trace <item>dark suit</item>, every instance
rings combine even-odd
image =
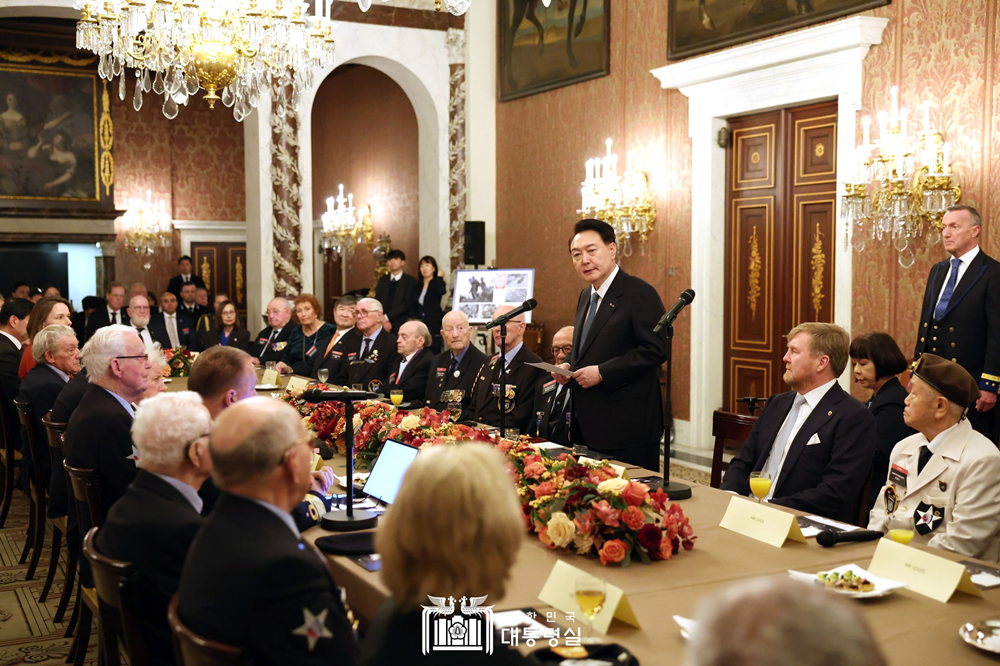
[[[16,346],[12,340],[5,335],[0,334],[0,385],[13,411],[13,400],[19,393],[21,381],[19,374],[19,368],[22,356],[22,350]]]
[[[33,462],[29,446],[27,429],[22,425],[20,430],[22,445],[21,449],[24,461],[23,469],[28,475],[23,480],[23,485],[27,488],[27,479],[31,478],[31,464],[40,464],[43,477],[47,481],[51,476],[51,467],[48,452],[47,432],[41,420],[53,407],[61,391],[66,387],[67,383],[47,363],[35,366],[27,375],[21,385],[18,399],[28,401],[33,409],[35,424],[35,432],[42,459]]]
[[[543,375],[539,380],[535,390],[534,403],[531,422],[528,434],[544,438],[549,441],[566,445],[570,445],[570,420],[569,416],[572,412],[572,392],[568,385],[559,389],[557,382],[548,375]]]
[[[586,340],[580,340],[590,305],[592,288],[588,286],[579,295],[570,364],[573,370],[598,365],[603,381],[585,390],[572,380],[567,384],[572,390],[571,439],[621,460],[656,470],[659,464],[659,443],[664,430],[663,409],[659,380],[659,368],[668,359],[665,338],[651,331],[665,311],[657,291],[646,282],[619,270],[599,306]]]
[[[812,410],[790,443],[777,479],[773,481],[772,503],[850,523],[856,522],[861,491],[869,476],[877,439],[876,420],[865,406],[834,383]],[[776,437],[792,407],[796,391],[790,391],[769,397],[751,433],[731,463],[720,488],[749,496],[749,473],[764,469]]]
[[[145,650],[150,664],[168,665],[175,663],[172,638],[166,613],[170,598],[177,592],[186,555],[204,520],[182,493],[168,482],[153,473],[140,470],[122,498],[111,507],[104,526],[98,532],[95,545],[98,552],[113,559],[133,563],[139,574],[140,611]]]
[[[545,373],[541,370],[525,363],[537,363],[541,361],[527,346],[523,344],[505,370],[505,382],[508,394],[513,393],[513,404],[504,401],[507,416],[505,420],[506,427],[518,428],[522,433],[526,433],[533,417],[534,393],[538,381]],[[500,396],[494,393],[493,384],[499,384],[499,354],[495,354],[491,359],[480,368],[473,390],[472,401],[473,410],[472,418],[479,422],[494,426],[499,426],[500,409]]]
[[[414,355],[404,369],[401,376],[399,376],[399,368],[402,362],[402,357],[397,355],[389,367],[388,390],[403,390],[404,394],[403,401],[407,403],[413,402],[422,403],[424,399],[426,385],[434,358],[433,353],[428,349],[420,349]]]
[[[382,329],[365,358],[360,358],[364,338],[363,334],[344,347],[344,360],[335,383],[348,386],[355,384],[362,384],[365,390],[379,392],[385,391],[389,373],[389,367],[398,356],[396,344],[396,336]]]
[[[69,420],[91,385],[88,380],[86,368],[82,368],[81,372],[76,374],[64,387],[60,392],[52,408],[50,419],[56,423],[68,424]],[[52,470],[49,478],[47,512],[50,518],[66,516],[68,512],[68,492],[65,473],[63,469],[63,459],[61,450],[53,449],[49,451]],[[66,543],[70,543],[68,534]]]
[[[105,306],[95,310],[90,316],[86,324],[86,337],[88,341],[98,329],[111,325],[111,321],[107,306]],[[118,312],[120,325],[129,325],[130,319],[124,306]]]
[[[425,404],[439,411],[447,409],[447,402],[441,401],[440,397],[443,392],[449,390],[462,390],[462,396],[461,403],[464,411],[470,409],[473,386],[476,380],[477,372],[487,360],[487,356],[476,347],[470,343],[461,361],[452,372],[448,372],[452,361],[452,351],[448,349],[436,356],[433,360],[425,391]],[[459,373],[458,377],[453,376],[455,371]]]
[[[980,248],[957,284],[946,310],[940,320],[935,318],[935,311],[941,291],[951,270],[950,259],[935,264],[930,272],[921,308],[921,316],[914,356],[915,361],[926,351],[949,359],[965,368],[978,381],[980,390],[996,394],[1000,388],[1000,263],[990,257]],[[969,410],[969,419],[974,428],[996,443],[1000,440],[1000,427],[997,423],[998,407],[984,413],[977,412],[974,406]]]
[[[443,314],[441,303],[442,299],[447,292],[447,285],[441,276],[434,276],[428,285],[423,304],[419,304],[419,298],[424,286],[422,275],[417,280],[412,307],[413,315],[427,326],[434,340],[433,349],[440,351],[442,342],[441,334]]]
[[[192,351],[200,350],[200,345],[193,322],[189,317],[178,310],[176,314],[176,322],[178,339],[180,346]],[[162,348],[167,349],[172,347],[166,325],[165,315],[161,312],[151,315],[148,329],[154,341],[159,342]]]
[[[177,313],[182,313],[189,317],[193,322],[197,323],[201,316],[208,314],[214,314],[212,310],[209,307],[200,305],[196,303],[193,308],[188,308],[183,301],[179,302]]]
[[[169,280],[167,291],[172,293],[178,298],[179,302],[181,298],[180,294],[184,283],[182,276],[179,274]],[[205,288],[205,284],[202,278],[193,272],[190,277],[190,282],[194,283],[197,288]]]
[[[71,325],[75,332],[79,342],[86,342],[87,316],[85,312],[81,311],[72,313],[71,318]]]
[[[283,360],[289,337],[294,329],[298,328],[297,324],[290,322],[283,327],[268,345],[269,340],[273,331],[272,327],[268,326],[259,333],[256,340],[252,343],[248,351],[253,357],[258,358],[262,366],[269,362],[279,362]]]
[[[394,289],[390,289],[391,275],[385,275],[380,278],[376,286],[375,297],[382,305],[384,313],[391,323],[394,331],[398,331],[399,327],[408,320],[415,317],[414,307],[421,288],[416,279],[406,273],[402,273],[399,278]]]
[[[317,354],[312,371],[311,377],[317,377],[317,372],[321,369],[326,369],[328,372],[328,382],[334,379],[341,375],[341,367],[344,363],[345,355],[345,349],[356,340],[360,340],[363,337],[356,327],[354,327],[342,335],[335,344],[328,354],[323,355]],[[323,351],[325,354],[325,347]]]
[[[249,351],[251,333],[247,329],[240,327],[234,327],[227,341],[226,346],[238,348],[244,351]],[[221,344],[221,332],[213,328],[205,334],[205,343],[204,348],[207,349]]]
[[[889,460],[893,449],[898,442],[916,432],[913,428],[906,425],[903,418],[904,401],[908,393],[896,377],[892,377],[880,389],[867,405],[876,422],[877,434],[877,442],[872,464],[872,480],[868,503],[869,512],[874,505],[880,488],[886,484],[889,467]]]
[[[323,558],[307,545],[272,511],[252,500],[224,492],[196,538],[189,552],[181,578],[178,613],[185,624],[205,638],[245,648],[253,664],[341,665],[355,663],[357,649],[340,595]],[[315,625],[316,638],[312,643],[307,636],[311,618],[324,618],[323,626]]]

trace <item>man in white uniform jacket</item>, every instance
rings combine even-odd
[[[1000,556],[1000,452],[988,438],[973,430],[965,414],[967,406],[980,398],[980,392],[973,377],[959,365],[932,354],[923,354],[915,365],[904,410],[905,423],[919,432],[896,443],[890,458],[890,470],[870,516],[869,529],[884,531],[894,528],[909,528],[915,531],[914,541],[960,554],[995,562]]]

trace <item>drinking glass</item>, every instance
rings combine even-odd
[[[272,371],[276,370],[276,362],[274,361],[267,361],[265,365],[265,369],[268,371]]]
[[[365,389],[364,388],[363,384],[359,383],[354,383],[356,384],[352,384],[352,390],[357,391],[362,391]]]
[[[462,413],[462,406],[461,402],[452,401],[447,403],[447,409],[449,413],[450,419],[453,423],[458,421]]]
[[[914,537],[914,530],[913,519],[911,515],[905,515],[898,512],[893,512],[889,517],[887,523],[887,534],[890,539],[898,543],[905,545],[909,543]]]
[[[518,440],[520,436],[520,431],[516,428],[506,427],[504,437],[507,439],[514,441]]]
[[[317,370],[317,378],[319,382],[325,384],[329,376],[329,370],[325,368]]]
[[[403,391],[399,389],[392,389],[390,392],[390,398],[393,405],[397,408],[403,401]]]
[[[772,482],[769,473],[760,471],[750,473],[749,483],[751,491],[758,499],[758,503],[761,503],[762,499],[767,496],[771,488]]]
[[[603,580],[589,575],[577,577],[575,584],[575,596],[576,602],[591,626],[591,633],[594,632],[592,623],[596,616],[603,608],[606,596],[605,584]],[[581,641],[587,643],[596,643],[596,635]]]
[[[281,392],[271,392],[270,395],[273,399],[279,399],[283,396]]]

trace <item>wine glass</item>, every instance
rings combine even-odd
[[[325,384],[329,376],[329,370],[326,368],[322,368],[317,371],[317,378],[319,382]]]
[[[357,391],[362,391],[365,389],[364,388],[363,384],[359,383],[354,383],[356,384],[352,384],[352,390]]]
[[[509,440],[516,441],[520,438],[520,432],[518,428],[506,427],[504,437]]]
[[[759,504],[762,500],[770,492],[772,481],[769,473],[761,471],[750,472],[749,484],[751,491],[758,499]]]
[[[265,365],[265,369],[268,371],[275,371],[276,369],[276,362],[274,361],[267,361]]]
[[[577,577],[575,584],[575,598],[577,604],[590,623],[591,627],[596,616],[603,608],[606,596],[605,582],[601,579],[588,575]],[[588,643],[596,642],[596,636],[582,641]]]
[[[461,402],[453,401],[447,402],[447,409],[449,413],[450,419],[453,423],[458,421],[462,413],[462,406]]]
[[[281,392],[271,392],[270,395],[273,399],[279,399],[283,396]]]
[[[403,391],[400,389],[392,389],[390,392],[390,399],[393,405],[398,408],[403,401]]]
[[[887,535],[891,540],[904,545],[908,544],[914,537],[914,530],[913,519],[911,515],[904,515],[894,511],[889,517],[887,523]]]

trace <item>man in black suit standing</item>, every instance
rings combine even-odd
[[[381,277],[376,285],[375,298],[383,305],[385,318],[382,324],[386,331],[392,331],[394,326],[397,330],[404,323],[415,316],[414,307],[420,290],[417,280],[413,277],[403,272],[406,260],[405,253],[397,248],[387,253],[387,262],[390,273]]]
[[[979,212],[971,206],[955,205],[944,214],[942,236],[944,248],[952,257],[934,265],[930,272],[923,300],[914,359],[928,352],[947,358],[965,368],[978,382],[981,395],[968,414],[971,426],[996,444],[1000,441],[1000,425],[995,407],[1000,386],[1000,263],[985,254],[978,245],[983,224]]]
[[[398,355],[395,335],[383,329],[383,313],[382,304],[376,299],[365,298],[359,301],[356,308],[357,328],[361,336],[346,345],[343,351],[344,355],[337,378],[330,378],[337,384],[350,386],[361,384],[364,390],[378,392],[382,391],[388,379],[390,366]]]
[[[172,292],[167,291],[161,296],[159,312],[150,316],[148,328],[153,340],[160,343],[163,349],[173,349],[184,347],[192,351],[197,351],[200,347],[194,321],[186,315],[178,311],[178,299]]]
[[[11,298],[6,301],[0,310],[0,385],[13,415],[13,401],[20,389],[21,381],[18,372],[22,354],[22,343],[27,336],[27,329],[31,311],[34,305],[30,300],[18,298]]]
[[[254,365],[265,365],[269,362],[279,362],[283,360],[289,336],[298,325],[290,322],[292,314],[292,307],[288,300],[283,297],[276,297],[268,303],[266,314],[269,326],[260,331],[255,342],[251,344],[249,351],[254,360]]]
[[[106,296],[106,304],[103,308],[99,308],[91,314],[87,321],[86,331],[88,340],[93,336],[94,332],[100,328],[114,324],[129,325],[130,321],[127,313],[124,308],[125,304],[126,290],[124,284],[117,282],[112,282]]]
[[[184,284],[192,283],[197,288],[205,288],[205,284],[202,278],[192,272],[192,259],[188,256],[183,254],[178,261],[178,265],[180,270],[180,274],[171,278],[168,284],[167,291],[171,292],[179,299],[181,296],[181,290]]]
[[[425,390],[433,359],[433,354],[429,348],[432,343],[432,337],[426,325],[419,320],[411,320],[400,325],[398,329],[397,348],[398,356],[389,367],[389,376],[387,390],[403,390],[403,402],[422,404]]]
[[[604,221],[587,219],[576,224],[569,248],[576,271],[590,286],[580,293],[577,305],[571,361],[562,367],[573,371],[572,380],[560,375],[552,375],[560,384],[568,384],[572,392],[571,439],[605,455],[655,471],[660,465],[660,442],[663,435],[663,407],[659,386],[659,368],[667,358],[666,342],[652,330],[665,311],[657,291],[646,282],[621,270],[616,263],[617,247],[613,228]]]
[[[453,394],[461,404],[464,413],[470,409],[472,390],[478,371],[486,361],[487,356],[470,343],[473,330],[465,313],[455,310],[445,314],[442,320],[442,329],[441,333],[447,349],[434,358],[425,391],[425,404],[439,411],[447,409],[448,401],[442,399],[442,392],[447,391],[459,391],[461,396]]]
[[[244,648],[252,663],[316,665],[353,664],[358,653],[349,612],[322,556],[301,539],[290,513],[312,485],[310,437],[296,411],[287,404],[257,396],[226,409],[215,422],[210,440],[214,479],[223,493],[190,548],[181,578],[178,612],[181,620],[201,637]]]
[[[549,441],[566,445],[570,444],[570,434],[572,401],[571,390],[567,385],[558,383],[547,375],[540,378],[539,383],[535,390],[535,403],[533,409],[533,416],[528,434],[544,438]],[[560,329],[554,334],[551,349],[555,365],[560,365],[571,355],[573,344],[574,326],[567,326]]]
[[[746,442],[730,464],[721,489],[749,496],[749,477],[751,472],[762,472],[772,480],[771,489],[765,500],[795,509],[850,523],[857,519],[861,492],[869,476],[877,440],[876,420],[865,406],[842,389],[836,380],[848,363],[850,338],[846,331],[835,324],[811,322],[794,327],[788,335],[784,380],[793,390],[769,397]]]
[[[499,427],[501,408],[506,412],[505,427],[515,428],[523,433],[527,432],[532,416],[531,412],[534,402],[534,392],[540,377],[544,376],[544,371],[526,364],[542,362],[540,358],[522,342],[526,326],[524,313],[507,322],[506,348],[504,353],[506,394],[502,395],[499,381],[500,365],[500,353],[496,354],[479,369],[471,401],[473,411],[472,420]],[[494,320],[512,310],[514,306],[505,305],[496,309],[493,316]],[[500,325],[492,329],[496,349],[501,349]]]
[[[204,520],[201,514],[204,505],[197,491],[211,474],[212,466],[208,446],[211,418],[199,395],[191,391],[160,394],[143,401],[138,409],[132,429],[135,446],[139,453],[140,469],[123,496],[109,509],[104,526],[98,531],[95,543],[97,552],[114,559],[133,563],[139,578],[140,621],[147,659],[151,665],[168,666],[175,663],[172,636],[167,619],[167,607],[171,598],[178,590],[185,557]]]

